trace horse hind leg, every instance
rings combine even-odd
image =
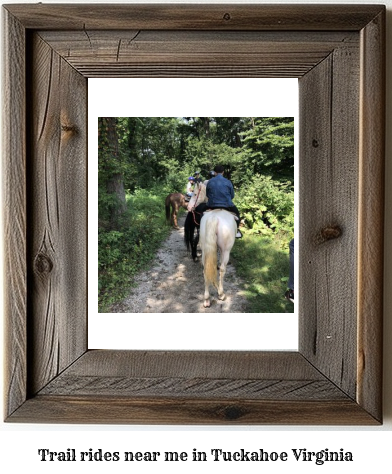
[[[206,267],[204,267],[205,292],[204,293],[204,307],[210,307],[211,305],[209,288],[211,284],[214,288],[218,289],[218,283],[216,280],[216,274],[212,280],[211,275],[207,275],[208,271],[208,267],[206,273]],[[211,267],[216,269],[216,262],[213,262],[210,266],[209,270],[211,271]]]
[[[207,275],[206,270],[204,267],[204,280],[205,284],[204,299],[204,307],[207,308],[211,306],[210,294],[209,289],[210,284],[210,280]]]
[[[172,217],[173,225],[174,229],[178,230],[179,228],[177,220],[177,215],[179,208],[179,207],[176,203],[173,207]]]
[[[197,236],[193,235],[192,246],[192,257],[194,261],[195,262],[199,261],[198,260],[198,257],[197,250],[199,239],[199,228],[197,228],[196,231],[196,235]]]
[[[198,250],[199,243],[200,237],[200,227],[197,228],[196,245],[196,254],[199,258],[202,254],[201,248],[199,248],[199,253]]]
[[[226,272],[227,263],[228,263],[230,255],[230,252],[224,251],[226,252],[221,252],[221,260],[219,268],[219,272],[218,291],[218,299],[223,301],[224,300],[226,296],[224,292],[223,287],[224,276]]]
[[[204,307],[207,308],[211,306],[210,296],[209,289],[209,282],[208,284],[206,277],[205,280],[205,284],[204,301]]]

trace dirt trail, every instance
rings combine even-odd
[[[246,300],[240,289],[240,281],[232,264],[228,265],[224,281],[224,289],[227,298],[223,301],[218,301],[216,289],[210,288],[212,303],[210,308],[203,308],[204,282],[201,259],[195,263],[187,252],[184,242],[184,226],[185,216],[181,216],[178,222],[180,230],[173,230],[158,252],[153,267],[147,271],[141,273],[138,279],[139,283],[123,301],[112,308],[112,312],[123,313],[235,313],[246,312]]]

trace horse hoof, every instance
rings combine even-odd
[[[222,301],[224,301],[226,297],[226,295],[224,294],[220,295],[218,295],[218,299]]]
[[[174,226],[175,231],[176,230],[179,230],[181,228],[178,226]]]
[[[204,303],[204,307],[207,308],[211,306],[211,305],[210,301],[205,301]]]

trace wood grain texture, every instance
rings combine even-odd
[[[358,293],[358,374],[357,399],[366,409],[375,414],[378,419],[382,418],[382,331],[383,291],[384,198],[385,114],[385,11],[376,16],[361,32],[362,55],[361,60],[361,95],[360,99],[361,133],[360,137],[359,218],[359,237],[358,256],[359,260]]]
[[[232,400],[224,399],[204,400],[199,398],[191,399],[162,399],[154,398],[145,399],[99,396],[74,397],[70,396],[38,396],[24,404],[9,421],[14,422],[57,423],[76,423],[144,424],[157,425],[161,424],[218,425],[337,425],[374,425],[378,423],[355,402],[349,399],[335,401],[251,400]]]
[[[62,375],[41,391],[40,395],[94,396],[99,392],[101,396],[110,396],[125,397],[137,399],[141,397],[183,399],[196,397],[203,399],[225,398],[232,400],[240,399],[265,400],[326,400],[330,401],[337,400],[346,400],[347,396],[328,380],[321,381],[307,380],[253,379],[208,379],[204,377],[183,377],[167,377],[153,378],[149,376],[144,378],[108,377],[99,376],[91,377],[83,375],[78,377]]]
[[[4,106],[2,111],[3,139],[2,155],[3,185],[4,241],[4,300],[3,304],[5,319],[5,401],[4,406],[5,416],[8,416],[25,401],[27,386],[27,332],[26,328],[27,306],[27,273],[26,250],[27,243],[26,228],[26,135],[25,68],[25,30],[18,21],[5,12],[3,18],[4,46],[3,57],[3,92]]]
[[[195,31],[191,32],[173,31],[107,31],[85,30],[80,32],[46,31],[40,32],[40,36],[71,65],[86,77],[139,77],[144,75],[164,77],[173,76],[186,77],[219,76],[223,77],[252,75],[259,77],[299,77],[305,74],[343,42],[348,45],[356,39],[358,34],[347,32],[333,32],[320,36],[311,32],[293,32],[285,36],[278,32],[211,32]]]
[[[19,422],[81,423],[296,424],[381,424],[382,225],[384,133],[384,48],[385,6],[329,5],[202,5],[30,5],[5,6],[5,114],[6,292],[7,351],[5,420]],[[286,353],[86,351],[86,129],[87,77],[223,77],[266,77],[278,74],[282,77],[300,77],[301,127],[301,237],[300,352]]]
[[[307,361],[299,352],[276,352],[210,351],[144,351],[90,350],[67,370],[67,375],[77,376],[84,375],[88,376],[121,377],[193,377],[242,379],[259,377],[268,379],[275,378],[294,380],[324,380],[324,376]]]
[[[377,424],[376,420],[317,370],[300,353],[270,352],[203,352],[120,351],[94,350],[86,353],[24,405],[9,421],[26,422],[30,420],[51,423],[74,422],[78,423],[219,424],[348,424]]]
[[[301,354],[293,352],[241,352],[199,351],[103,351],[97,350],[88,352],[40,392],[40,395],[71,395],[75,396],[94,395],[97,389],[101,395],[107,396],[165,398],[193,398],[197,396],[203,399],[224,398],[232,399],[265,400],[277,399],[282,400],[344,400],[346,395],[312,366],[308,362]]]
[[[87,349],[86,323],[80,324],[87,316],[87,173],[86,150],[86,79],[72,68],[44,42],[36,34],[31,37],[33,63],[30,88],[32,109],[31,124],[31,145],[29,165],[29,230],[30,234],[29,261],[29,274],[31,285],[31,318],[30,343],[32,359],[29,387],[33,395],[63,370]],[[75,319],[76,314],[81,321]]]
[[[30,4],[5,6],[11,13],[18,17],[25,27],[33,29],[67,29],[71,30],[96,29],[108,30],[115,29],[212,30],[228,30],[239,31],[243,30],[326,31],[336,31],[341,30],[356,31],[364,27],[380,10],[380,5],[311,5],[248,5],[201,5],[145,5],[81,4],[51,5],[45,4],[31,5]]]
[[[347,49],[343,46],[337,49],[300,81],[301,126],[300,135],[300,168],[307,171],[300,173],[300,268],[301,292],[299,296],[301,320],[300,325],[300,350],[313,364],[354,399],[356,391],[356,338],[357,302],[355,296],[357,291],[358,195],[358,169],[359,130],[357,118],[359,114],[359,49]],[[337,238],[330,238],[329,232],[337,230]]]

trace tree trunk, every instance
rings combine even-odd
[[[113,228],[117,227],[120,217],[126,212],[126,201],[123,177],[122,172],[112,172],[109,175],[106,186],[107,194],[116,196],[116,203],[111,207],[110,214],[110,221]],[[106,117],[102,119],[107,141],[110,152],[110,160],[113,160],[110,165],[110,169],[113,170],[113,164],[118,163],[118,167],[120,167],[120,160],[119,145],[116,124],[116,117]]]

